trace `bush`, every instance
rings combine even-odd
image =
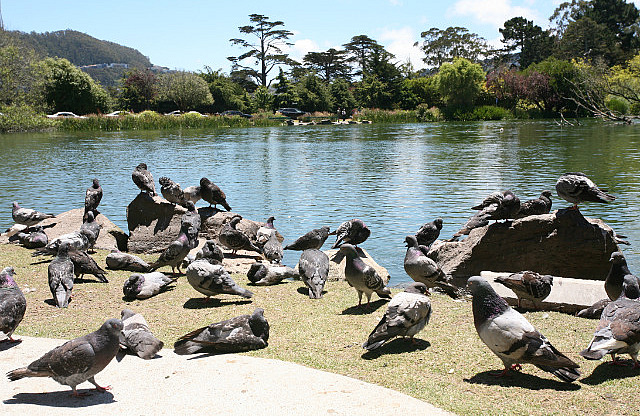
[[[623,114],[621,115],[629,114],[630,110],[630,106],[628,101],[620,97],[610,96],[605,100],[605,104],[608,109],[616,113]]]
[[[411,123],[420,121],[417,116],[417,112],[414,110],[394,110],[372,109],[364,109],[353,118],[359,120],[368,120],[377,123]]]
[[[470,109],[456,108],[449,108],[446,114],[446,118],[450,120],[465,121],[501,120],[513,118],[513,114],[508,110],[504,108],[495,106],[481,106]]]
[[[430,107],[426,104],[421,104],[416,107],[416,111],[417,117],[420,121],[427,122],[441,121],[443,118],[442,112],[436,107]]]
[[[0,118],[0,132],[4,133],[9,132],[21,132],[45,130],[53,127],[56,123],[52,120],[47,118],[42,114],[36,112],[32,107],[26,105],[4,106],[1,111],[3,115]]]

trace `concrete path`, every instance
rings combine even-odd
[[[451,415],[427,403],[395,391],[347,377],[313,369],[292,363],[233,354],[212,356],[208,355],[180,356],[165,348],[155,359],[146,361],[131,355],[124,356],[119,363],[115,358],[95,379],[101,385],[112,385],[113,389],[103,393],[95,392],[84,398],[70,397],[71,388],[59,384],[49,378],[29,378],[11,382],[3,376],[10,370],[26,365],[65,341],[43,338],[21,337],[23,343],[10,347],[0,346],[0,387],[1,413],[25,416],[30,415],[70,415],[74,414],[109,415],[169,415],[192,414],[231,415],[372,415],[410,414]],[[77,387],[81,393],[94,386],[87,382]]]

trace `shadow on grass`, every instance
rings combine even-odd
[[[580,382],[589,385],[597,385],[612,379],[621,379],[631,377],[637,377],[640,373],[640,369],[634,369],[632,360],[627,360],[623,361],[618,359],[618,361],[622,361],[626,365],[614,365],[610,363],[612,361],[604,362],[597,366],[589,376],[581,379]]]
[[[186,309],[202,309],[215,308],[224,306],[229,305],[241,305],[248,304],[252,302],[251,300],[237,300],[231,301],[214,298],[191,298],[185,302],[183,306]]]
[[[411,342],[409,339],[397,338],[391,341],[390,341],[379,348],[372,351],[367,351],[360,357],[367,360],[375,359],[385,354],[400,354],[410,352],[425,350],[431,346],[430,342],[420,339],[414,338],[415,342]]]
[[[46,263],[50,263],[53,259],[55,257],[48,257],[50,258],[46,258],[39,260],[41,261],[35,261],[35,260],[31,262],[31,265],[38,265]]]
[[[297,290],[298,293],[302,295],[309,296],[309,288],[305,286],[303,287],[299,287]],[[322,291],[322,296],[328,292],[325,290]],[[344,310],[343,313],[344,314],[345,314]]]
[[[496,385],[506,387],[519,387],[534,390],[544,390],[573,391],[578,390],[582,387],[578,384],[568,383],[553,379],[542,378],[522,372],[510,371],[507,376],[501,377],[495,377],[496,371],[484,371],[468,379],[464,379],[465,382],[473,384]]]
[[[356,305],[348,308],[342,311],[342,315],[360,315],[369,314],[378,310],[378,309],[389,301],[386,299],[378,299],[377,301],[371,302],[368,307],[365,303],[360,306]]]
[[[70,388],[69,390],[46,393],[20,393],[16,394],[11,398],[3,401],[4,405],[19,404],[32,404],[40,406],[75,408],[81,408],[103,404],[111,403],[115,403],[113,394],[109,392],[97,392],[92,389],[78,389],[78,393],[87,393],[87,396],[79,397],[72,397]]]

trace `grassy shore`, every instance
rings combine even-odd
[[[97,283],[90,275],[84,283],[75,284],[69,309],[58,309],[46,302],[51,298],[47,282],[48,258],[32,258],[29,250],[13,245],[0,246],[0,267],[11,265],[17,270],[16,280],[21,288],[36,289],[25,294],[28,303],[26,316],[17,331],[17,335],[63,338],[75,337],[94,330],[107,318],[119,317],[122,308],[130,308],[144,315],[154,333],[170,348],[178,337],[196,328],[262,307],[271,326],[269,344],[266,349],[248,353],[252,356],[284,360],[382,385],[424,400],[458,414],[569,415],[637,414],[640,371],[582,359],[577,353],[588,344],[597,322],[553,312],[526,313],[526,317],[562,351],[581,365],[582,378],[571,384],[564,383],[530,365],[524,365],[523,371],[506,378],[495,378],[490,373],[501,369],[501,363],[479,339],[473,326],[470,302],[453,300],[437,293],[432,296],[433,314],[430,324],[417,337],[415,346],[400,339],[389,342],[378,354],[365,353],[361,346],[386,309],[386,302],[376,299],[372,304],[375,310],[365,313],[356,308],[357,294],[344,282],[328,282],[323,300],[310,300],[302,282],[290,282],[268,287],[249,287],[256,295],[250,300],[222,295],[208,303],[181,277],[171,290],[146,300],[123,301],[122,285],[131,273],[110,271],[108,284]],[[103,268],[107,252],[99,251],[93,256]],[[246,276],[233,275],[239,284],[248,288]],[[168,267],[160,270],[170,272]]]

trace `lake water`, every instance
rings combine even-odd
[[[581,209],[584,215],[602,218],[619,233],[627,236],[633,245],[622,247],[633,271],[640,272],[640,127],[590,122],[577,126],[562,127],[553,121],[383,125],[297,126],[266,128],[137,132],[14,134],[0,136],[3,170],[0,182],[0,228],[5,229],[12,225],[11,204],[16,199],[22,206],[55,213],[83,207],[85,191],[95,176],[105,189],[100,211],[126,231],[126,206],[139,193],[131,178],[131,171],[139,162],[146,162],[156,181],[165,175],[184,186],[197,185],[201,177],[206,176],[221,187],[234,211],[250,219],[263,221],[272,214],[286,244],[311,229],[326,225],[334,229],[343,221],[358,217],[371,228],[371,236],[363,245],[377,262],[389,269],[392,285],[410,280],[403,270],[404,237],[414,232],[424,223],[441,216],[445,221],[441,237],[448,238],[475,212],[469,209],[493,191],[511,189],[523,200],[537,197],[544,188],[554,191],[554,209],[570,205],[557,198],[554,186],[558,177],[566,171],[581,171],[618,198],[611,204],[584,204]],[[284,263],[294,266],[299,252],[286,252]],[[323,248],[328,248],[335,238],[331,236]],[[208,206],[201,200],[197,206]]]

